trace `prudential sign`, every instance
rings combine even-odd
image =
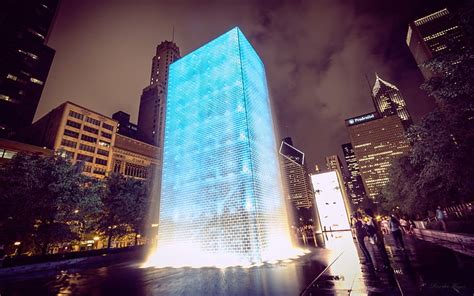
[[[375,113],[371,113],[369,114],[368,114],[360,116],[353,118],[348,119],[347,122],[348,125],[353,125],[361,123],[375,119],[377,116],[377,114]]]

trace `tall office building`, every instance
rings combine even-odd
[[[297,227],[305,225],[313,225],[315,221],[314,220],[313,196],[308,172],[304,160],[304,153],[293,146],[292,138],[288,137],[282,140],[279,151],[280,155],[281,165],[283,169],[283,178],[285,182],[287,199],[292,212],[293,219],[292,226]]]
[[[363,182],[369,197],[375,198],[389,181],[389,170],[393,160],[409,152],[410,146],[405,134],[403,124],[399,117],[395,115],[384,117],[380,117],[378,113],[370,113],[353,118],[347,119],[346,124],[357,161]]]
[[[58,4],[58,0],[40,0],[36,1],[20,0],[18,1],[3,1],[0,5],[0,38],[1,42],[0,51],[0,137],[8,137],[22,128],[31,124],[34,116],[51,66],[55,51],[45,45],[52,25]]]
[[[64,154],[70,156],[73,163],[80,162],[83,164],[82,170],[84,174],[90,176],[98,178],[103,178],[111,170],[112,156],[112,148],[116,138],[117,122],[113,119],[93,111],[70,102],[65,102],[51,111],[41,118],[36,121],[31,127],[24,131],[26,140],[32,144],[51,149],[57,151],[62,150]]]
[[[374,101],[375,108],[380,115],[384,117],[393,115],[397,115],[401,120],[405,129],[406,129],[413,123],[410,115],[407,109],[406,103],[401,93],[398,88],[394,85],[388,82],[383,80],[376,74],[376,79],[372,89],[372,97]]]
[[[418,19],[409,24],[407,33],[406,42],[425,79],[431,78],[434,74],[422,65],[431,59],[442,55],[452,49],[453,46],[458,46],[462,40],[462,32],[458,24],[454,21],[450,12],[446,8]]]
[[[253,48],[238,28],[234,28],[172,64],[170,68],[163,159],[163,168],[157,250],[149,259],[148,264],[181,266],[214,265],[236,265],[267,261],[288,256],[292,249],[281,179],[272,115],[263,63]]]
[[[152,63],[150,79],[150,85],[143,89],[140,101],[138,120],[138,129],[140,138],[148,143],[162,147],[164,129],[166,102],[166,98],[169,68],[172,63],[180,58],[180,54],[179,49],[175,43],[171,41],[164,41],[157,46],[156,51],[156,55],[152,58]]]
[[[344,176],[343,171],[343,166],[341,161],[338,155],[331,155],[326,157],[326,166],[328,170],[337,170],[341,176]]]
[[[359,168],[352,144],[350,143],[342,144],[342,148],[347,169],[349,174],[346,179],[347,186],[348,190],[348,194],[350,198],[353,205],[357,205],[363,201],[366,195],[365,189],[363,183],[362,178],[360,174]]]

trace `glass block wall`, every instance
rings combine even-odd
[[[263,64],[255,51],[238,28],[235,28],[175,62],[170,66],[165,130],[163,168],[157,255],[162,265],[171,265],[177,261],[186,261],[174,265],[191,265],[198,261],[203,265],[213,265],[212,261],[226,261],[231,265],[260,262],[277,259],[292,249],[288,228],[288,222],[281,183],[271,110]]]

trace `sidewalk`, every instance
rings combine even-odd
[[[391,263],[396,280],[399,285],[403,295],[474,295],[474,284],[472,280],[472,274],[474,270],[474,258],[453,251],[424,241],[419,240],[412,236],[408,235],[404,235],[405,251],[396,250],[394,242],[390,235],[385,235],[386,248],[390,257]],[[373,253],[373,247],[371,251]]]

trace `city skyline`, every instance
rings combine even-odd
[[[153,3],[144,1],[132,6],[124,2],[106,3],[81,3],[70,1],[61,4],[48,45],[55,48],[57,52],[35,119],[40,117],[57,105],[68,100],[108,115],[120,110],[131,114],[131,121],[136,124],[141,91],[149,82],[150,65],[157,45],[162,41],[174,39],[184,55],[237,24],[246,33],[267,66],[268,78],[279,136],[291,135],[307,153],[309,167],[323,163],[326,155],[337,153],[341,156],[339,147],[349,139],[344,126],[344,119],[373,111],[369,88],[364,76],[368,74],[371,81],[374,71],[396,84],[404,94],[410,111],[416,120],[432,109],[432,103],[419,88],[423,79],[405,43],[406,32],[410,21],[444,6],[442,0],[428,6],[422,0],[413,4],[401,3],[394,7],[375,3],[351,4],[310,2],[273,2],[269,4],[255,4],[250,1],[238,4],[206,2],[208,9],[197,15],[192,4],[163,2]]]

